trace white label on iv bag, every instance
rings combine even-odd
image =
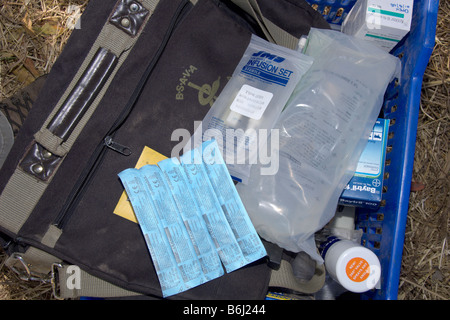
[[[231,110],[247,117],[257,120],[261,119],[264,112],[268,106],[273,96],[273,93],[256,88],[249,85],[244,84],[238,93],[236,97],[232,103],[230,107]]]

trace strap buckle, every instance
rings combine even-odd
[[[5,262],[5,266],[6,266],[16,273],[21,280],[30,281],[39,281],[45,283],[49,283],[50,280],[48,275],[33,272],[30,268],[31,267],[24,259],[20,253],[15,252],[11,255],[8,258]]]
[[[63,265],[60,263],[53,263],[51,269],[50,284],[51,282],[53,296],[58,300],[63,300],[65,299],[61,297],[59,287],[58,274],[58,270],[59,268],[63,268]]]

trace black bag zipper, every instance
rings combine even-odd
[[[58,229],[63,229],[69,220],[82,197],[86,189],[98,168],[101,164],[108,148],[117,152],[125,156],[129,156],[132,152],[129,148],[114,141],[114,135],[118,129],[122,126],[131,112],[146,82],[162,54],[173,32],[180,21],[191,7],[190,1],[186,0],[179,5],[169,25],[169,27],[158,50],[148,66],[128,102],[115,122],[94,151],[81,175],[76,182],[65,203],[53,223]]]

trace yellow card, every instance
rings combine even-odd
[[[114,210],[114,214],[118,215],[133,222],[138,223],[132,207],[127,195],[125,191],[122,194],[116,207]],[[149,164],[156,164],[161,161],[167,159],[165,156],[148,147],[144,147],[144,149],[135,167],[139,169],[143,166]]]

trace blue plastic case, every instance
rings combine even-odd
[[[383,118],[390,120],[389,136],[387,141],[386,162],[384,178],[383,198],[379,210],[357,209],[356,220],[356,226],[364,231],[361,243],[372,250],[380,259],[382,271],[380,288],[372,290],[361,295],[361,299],[397,299],[404,240],[414,159],[419,109],[423,76],[434,47],[439,0],[416,0],[414,4],[413,19],[410,33],[390,52],[402,60],[401,82],[395,81],[390,84],[387,90],[382,110]],[[337,29],[356,1],[352,0],[306,0],[322,14],[333,28]]]

